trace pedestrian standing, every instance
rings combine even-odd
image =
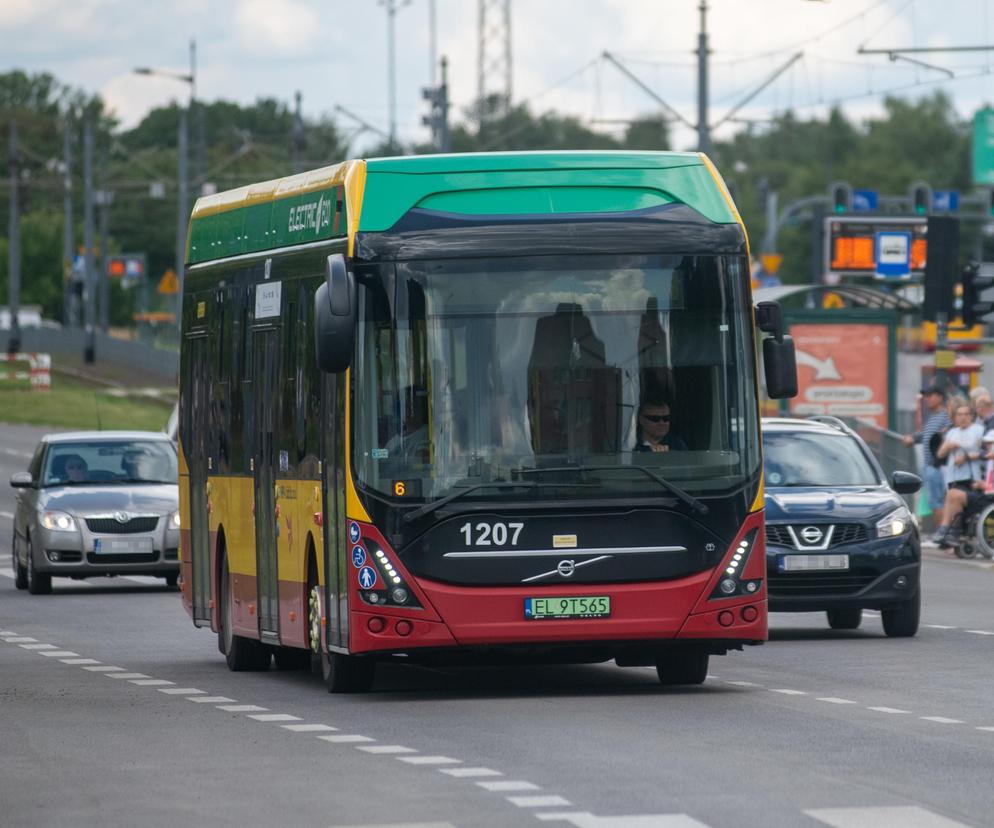
[[[938,386],[932,385],[924,391],[924,399],[927,411],[925,423],[920,431],[912,435],[905,435],[902,440],[905,445],[922,444],[922,475],[928,507],[932,515],[932,529],[938,528],[942,521],[944,501],[947,487],[944,471],[945,461],[936,457],[935,453],[942,440],[942,436],[950,427],[952,422],[945,406],[946,398],[944,390]]]

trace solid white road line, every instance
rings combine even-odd
[[[833,828],[968,828],[964,824],[938,815],[917,806],[897,806],[895,807],[866,807],[805,810],[805,814]]]

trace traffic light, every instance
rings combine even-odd
[[[982,300],[982,294],[994,285],[994,275],[981,275],[979,264],[972,261],[963,266],[961,274],[963,308],[962,313],[964,326],[971,327],[981,322],[984,316],[994,312],[994,301]]]
[[[852,192],[850,186],[843,182],[836,182],[831,185],[830,190],[832,206],[833,212],[840,214],[849,212],[852,207]]]
[[[917,183],[911,188],[910,198],[913,212],[920,215],[927,215],[930,211],[932,200],[932,193],[931,189],[927,184],[921,183]]]
[[[924,285],[923,319],[933,322],[937,321],[937,314],[945,314],[947,320],[952,318],[953,304],[953,286],[958,269],[959,253],[959,218],[951,216],[930,216],[927,225],[927,246]]]

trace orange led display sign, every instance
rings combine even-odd
[[[911,236],[910,257],[910,271],[912,276],[923,276],[927,251],[927,220],[923,218],[901,218],[886,216],[833,216],[825,219],[825,266],[827,272],[843,275],[877,275],[876,246],[878,233],[910,232]]]

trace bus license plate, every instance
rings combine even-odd
[[[849,570],[849,554],[822,554],[820,555],[784,555],[780,560],[779,568],[781,572],[823,570]]]
[[[524,615],[527,620],[586,618],[598,618],[609,617],[611,613],[611,600],[609,596],[579,596],[561,597],[548,597],[526,598],[524,602]]]

